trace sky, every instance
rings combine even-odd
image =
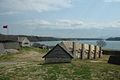
[[[9,34],[18,35],[27,35],[46,36],[58,37],[81,38],[102,38],[115,37],[119,37],[120,35],[120,0],[0,0],[0,33],[5,34],[7,33],[7,30],[8,30]],[[3,28],[4,25],[8,25],[8,29],[6,29]]]

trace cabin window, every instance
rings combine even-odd
[[[23,44],[27,44],[29,43],[25,43]]]

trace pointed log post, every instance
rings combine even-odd
[[[75,42],[72,42],[72,48],[73,46],[72,50],[72,54],[74,55],[74,58],[76,58],[75,49]]]
[[[96,59],[96,54],[97,46],[93,47],[95,48],[94,53],[94,59]]]
[[[102,49],[103,48],[99,47],[99,58],[101,58],[102,54]]]
[[[81,49],[81,59],[83,59],[84,49],[84,44],[81,44],[82,48]]]
[[[88,59],[90,59],[91,51],[91,45],[89,45],[88,55]]]

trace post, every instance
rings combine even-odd
[[[7,35],[9,35],[9,28],[7,27],[6,31],[7,29]]]
[[[89,45],[88,55],[88,59],[90,59],[91,51],[91,45]]]
[[[84,44],[81,44],[82,48],[81,46],[81,59],[83,59],[84,49]]]
[[[94,59],[96,59],[96,54],[97,46],[93,47],[95,48],[94,53]]]
[[[73,42],[72,47],[73,47],[72,52],[74,55],[75,49],[75,42]]]
[[[102,54],[102,49],[103,48],[99,47],[99,58],[101,58]]]

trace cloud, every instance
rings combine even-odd
[[[0,15],[11,15],[19,13],[17,12],[12,12],[8,11],[10,12],[4,12],[0,13]]]
[[[0,13],[5,13],[9,14],[10,12],[10,14],[15,12],[28,11],[34,11],[41,12],[46,11],[57,10],[63,8],[67,8],[71,7],[71,2],[73,1],[69,0],[56,0],[58,1],[54,0],[0,0],[0,9],[1,9]]]
[[[68,26],[73,27],[74,25],[74,27],[83,25],[83,22],[79,20],[58,20],[56,23],[59,25],[64,26]]]
[[[39,28],[45,28],[60,29],[86,29],[95,28],[99,29],[110,28],[119,28],[120,24],[120,21],[118,20],[110,22],[87,22],[79,20],[73,20],[61,19],[52,21],[46,20],[39,20],[35,19],[37,20],[25,20],[21,22],[17,22],[13,24],[16,25],[17,25],[30,28],[32,29]]]
[[[46,28],[51,28],[64,29],[68,29],[69,28],[70,29],[75,28],[79,28],[82,24],[83,26],[83,22],[79,20],[63,20],[59,19],[61,20],[50,21],[44,20],[27,20],[20,22],[14,24],[21,25],[30,27],[34,27],[39,28],[39,27]]]
[[[120,0],[104,0],[104,2],[120,2]]]

